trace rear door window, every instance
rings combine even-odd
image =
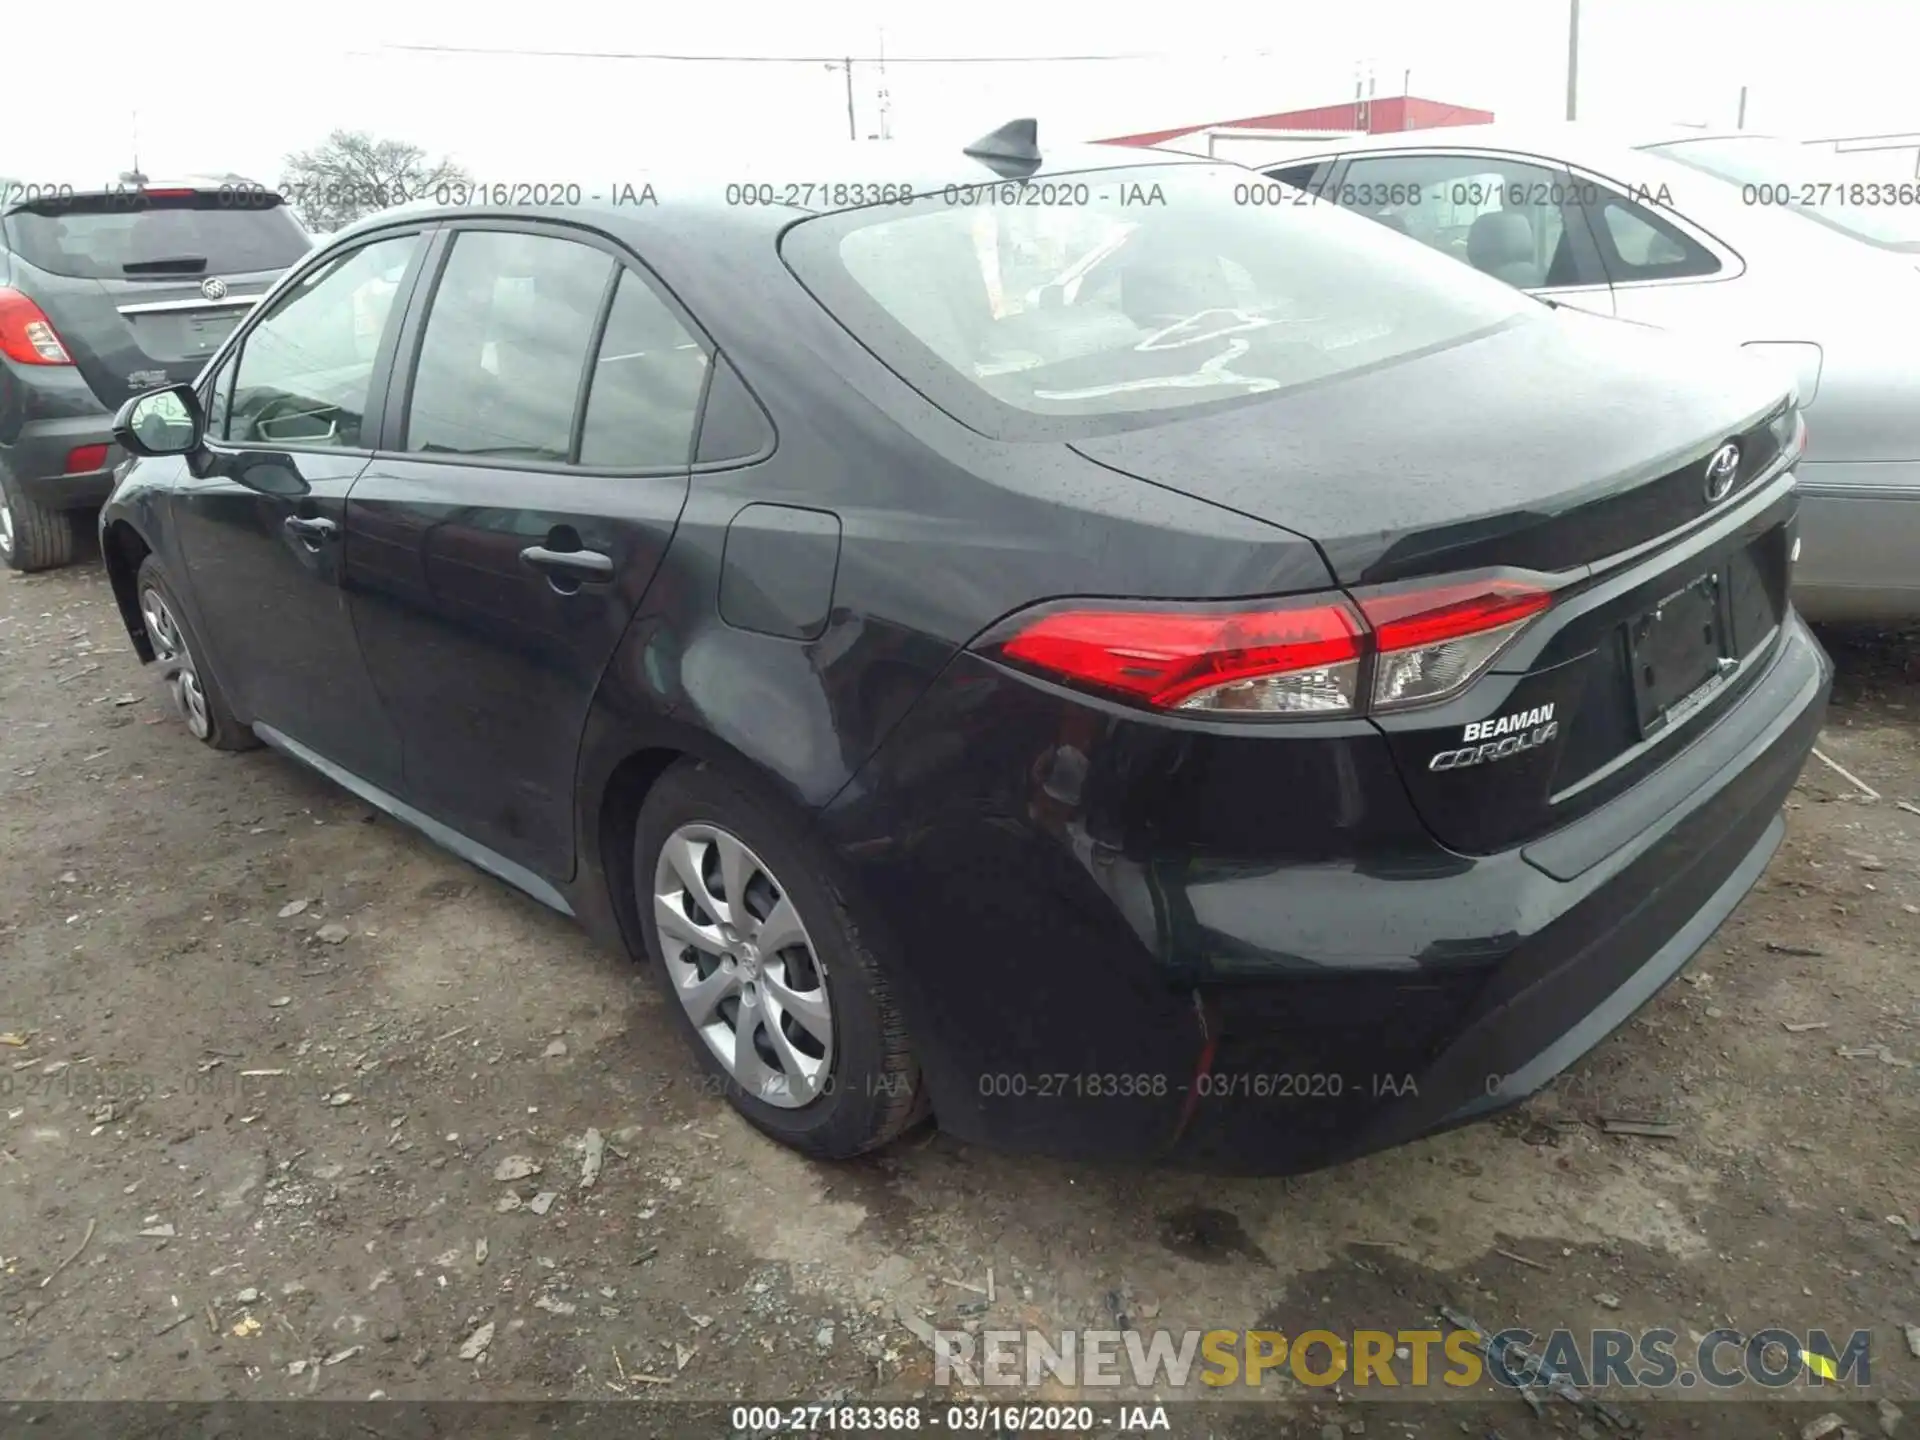
[[[1595,230],[1610,277],[1616,283],[1650,280],[1707,277],[1722,269],[1720,260],[1706,247],[1645,206],[1610,191],[1599,191],[1593,198]]]
[[[583,376],[615,263],[604,251],[563,238],[520,231],[467,230],[456,234],[429,308],[409,400],[403,448],[415,452],[568,463]]]
[[[1485,155],[1365,156],[1349,164],[1335,192],[1326,196],[1467,265],[1523,289],[1605,283],[1586,242],[1575,180],[1560,168]]]
[[[349,251],[316,268],[275,299],[272,309],[243,339],[226,417],[226,437],[236,443],[369,449],[372,436],[362,434],[368,396],[381,343],[393,316],[398,288],[422,240],[411,234],[376,241]]]
[[[1271,178],[1278,180],[1299,190],[1318,195],[1332,172],[1333,162],[1319,161],[1271,169],[1264,172]]]
[[[26,263],[47,273],[74,278],[120,280],[174,276],[224,276],[284,270],[310,252],[311,239],[282,204],[238,204],[230,194],[207,192],[159,196],[127,192],[50,199],[7,213],[4,223],[8,247]]]
[[[640,468],[687,465],[691,458],[695,428],[709,365],[704,349],[647,283],[631,270],[623,270],[591,373],[579,455],[580,465]]]

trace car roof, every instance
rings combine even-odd
[[[1298,161],[1290,155],[1261,163],[1263,169],[1341,154],[1412,149],[1479,149],[1513,151],[1573,161],[1680,141],[1739,137],[1760,139],[1754,131],[1696,129],[1678,126],[1635,126],[1576,121],[1504,122],[1466,126],[1453,126],[1348,137],[1300,148]]]
[[[735,227],[780,227],[803,217],[862,206],[873,192],[927,194],[952,186],[1039,184],[1061,176],[1092,171],[1180,165],[1231,165],[1219,159],[1118,145],[1079,143],[1040,147],[1041,161],[1031,168],[984,160],[966,154],[967,139],[949,143],[881,141],[757,145],[753,149],[686,147],[646,166],[611,166],[604,173],[533,180],[530,188],[551,198],[570,181],[579,184],[578,202],[569,194],[564,209],[589,223],[627,220],[657,225],[676,213],[702,212],[706,221],[731,220]],[[558,204],[512,204],[528,187],[482,176],[479,188],[501,190],[504,204],[450,204],[432,195],[370,216],[337,233],[346,234],[399,218],[450,218],[479,215],[553,218]],[[651,187],[652,200],[636,204],[634,197]],[[865,193],[835,198],[837,186]],[[742,200],[742,186],[754,187],[755,201]]]
[[[548,176],[546,205],[459,205],[428,198],[367,216],[319,242],[320,255],[337,255],[386,231],[467,220],[539,222],[595,231],[632,250],[723,351],[744,354],[766,343],[770,317],[784,315],[798,288],[780,253],[779,238],[789,227],[819,214],[856,209],[879,220],[900,211],[872,193],[838,202],[817,192],[837,185],[904,188],[909,195],[939,195],[945,186],[1035,183],[1094,171],[1133,172],[1195,166],[1246,175],[1246,168],[1200,157],[1112,145],[1047,146],[1042,140],[1040,164],[1013,177],[963,152],[971,141],[964,139],[945,146],[889,141],[791,147],[791,156],[769,146],[750,153],[683,150],[653,166],[605,166],[595,173],[591,156],[580,157],[578,203]],[[772,203],[742,203],[741,186],[773,186]],[[652,201],[617,200],[614,188],[654,186]],[[800,312],[811,319],[820,308],[809,301]],[[478,176],[492,189],[495,176]]]
[[[147,177],[137,182],[124,178],[118,183],[148,191],[171,189],[219,190],[224,187],[260,185],[260,182],[238,173],[230,172],[221,174],[190,174],[174,176]],[[99,190],[111,190],[115,185],[102,185]]]

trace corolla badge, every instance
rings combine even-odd
[[[1464,748],[1443,750],[1429,759],[1429,771],[1440,772],[1468,768],[1509,758],[1548,744],[1558,736],[1558,721],[1554,718],[1555,704],[1546,704],[1485,721],[1471,723],[1463,727],[1460,739]]]
[[[228,292],[228,288],[224,279],[217,277],[209,277],[201,282],[200,289],[204,297],[210,300],[219,300],[225,298]]]
[[[1741,454],[1738,444],[1729,442],[1717,450],[1707,463],[1704,475],[1704,495],[1709,504],[1716,503],[1727,495],[1731,489],[1738,473]]]

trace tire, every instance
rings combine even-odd
[[[65,512],[51,509],[21,493],[9,477],[0,473],[0,557],[10,569],[24,573],[33,573],[69,565],[75,557],[75,534],[70,516]]]
[[[217,682],[203,663],[204,648],[188,626],[182,607],[157,558],[149,554],[142,562],[137,575],[136,592],[141,617],[177,710],[192,735],[214,749],[232,751],[253,749],[261,742],[235,718]]]
[[[684,760],[667,771],[649,791],[637,819],[633,883],[649,959],[702,1066],[744,1118],[775,1140],[819,1159],[847,1159],[890,1141],[926,1113],[920,1077],[884,971],[815,847],[784,817],[712,767]],[[737,913],[726,895],[726,875],[745,876],[747,925],[733,925]],[[738,1044],[743,1024],[751,1024],[752,1045],[744,1052]],[[730,842],[737,848],[731,870],[723,862]],[[762,936],[773,950],[759,954]]]

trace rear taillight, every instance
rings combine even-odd
[[[1276,604],[1255,610],[1131,609],[1066,608],[1030,621],[994,647],[999,657],[1066,682],[1113,692],[1161,709],[1226,713],[1308,714],[1352,711],[1362,651],[1362,621],[1343,601]]]
[[[87,474],[105,468],[109,447],[103,443],[72,448],[66,459],[63,473],[69,475]]]
[[[74,363],[46,315],[31,298],[14,289],[0,286],[0,352],[18,363],[42,365],[66,365]]]
[[[1807,442],[1807,429],[1804,413],[1796,404],[1788,404],[1771,417],[1766,428],[1779,453],[1797,459],[1805,450]]]
[[[1543,585],[1501,577],[1275,601],[1246,606],[1069,602],[1051,604],[997,628],[978,647],[998,659],[1055,681],[1167,711],[1225,716],[1335,716],[1432,704],[1451,698],[1472,683],[1553,598]]]
[[[1373,669],[1372,706],[1377,710],[1427,704],[1450,698],[1475,680],[1533,617],[1551,605],[1551,593],[1537,586],[1504,578],[1363,595],[1358,602],[1373,632],[1373,647],[1378,655]]]

